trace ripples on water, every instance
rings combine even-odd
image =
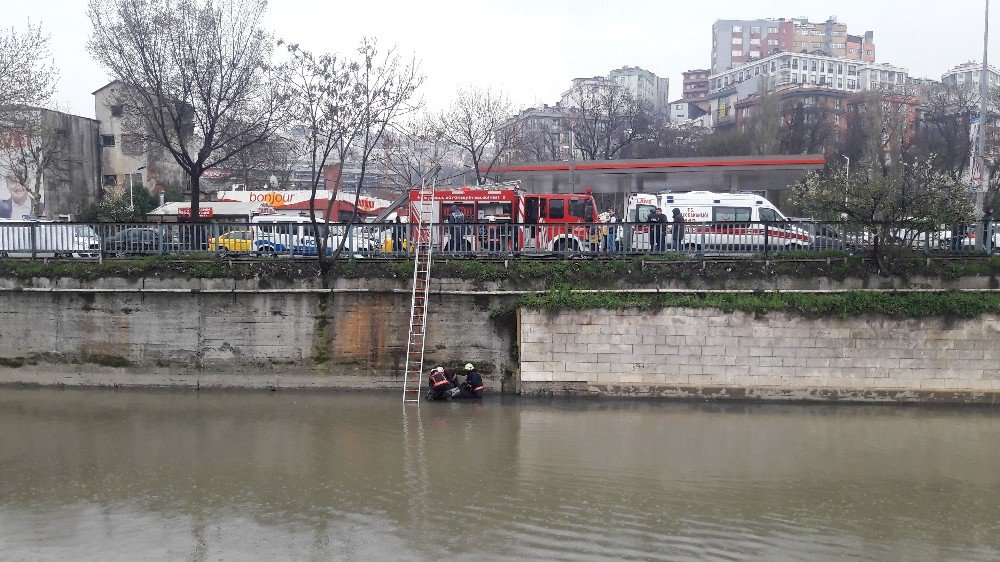
[[[395,394],[219,393],[161,393],[3,389],[0,393],[0,559],[250,559],[270,557],[377,559],[830,559],[848,557],[898,560],[989,559],[1000,557],[1000,486],[1000,413],[990,409],[875,407],[724,405],[571,400],[546,402],[490,399],[483,403],[425,404],[405,415]]]

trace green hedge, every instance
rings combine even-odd
[[[848,278],[869,278],[877,275],[878,268],[871,259],[832,252],[812,252],[767,259],[756,257],[727,260],[699,260],[679,255],[611,260],[598,259],[481,261],[472,259],[439,259],[434,262],[433,277],[463,279],[482,285],[489,282],[503,282],[514,288],[520,283],[543,281],[547,285],[565,284],[578,288],[606,288],[631,284],[647,284],[672,280],[764,280],[776,277],[816,278],[825,277],[840,280]],[[192,278],[289,279],[314,278],[320,274],[316,260],[293,260],[282,258],[250,261],[194,255],[190,256],[160,256],[107,260],[101,263],[66,260],[0,260],[0,277],[27,278],[31,277],[93,279],[108,277],[138,278],[152,276]],[[921,276],[952,279],[975,275],[1000,276],[1000,258],[930,259],[915,257],[901,262],[898,277]],[[413,269],[413,261],[359,260],[338,262],[333,274],[340,278],[410,279]]]
[[[917,318],[935,316],[969,318],[988,313],[1000,313],[1000,293],[943,292],[923,293],[850,292],[830,294],[818,293],[723,293],[697,294],[579,293],[562,288],[543,293],[524,295],[517,301],[520,307],[552,311],[599,309],[624,309],[657,310],[670,307],[687,308],[713,308],[728,312],[740,311],[762,315],[775,311],[789,312],[812,316],[853,317],[870,314],[875,314],[899,318]],[[505,314],[505,310],[497,309],[495,314]]]

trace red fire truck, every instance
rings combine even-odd
[[[517,251],[529,249],[555,251],[595,249],[600,233],[594,224],[599,222],[596,205],[591,194],[529,194],[516,187],[502,186],[485,186],[435,190],[432,217],[434,242],[444,249],[463,251]],[[419,223],[419,190],[415,189],[409,193],[409,224]],[[464,215],[465,224],[452,224],[447,220],[454,206]]]

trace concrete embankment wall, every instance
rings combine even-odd
[[[426,362],[459,365],[469,360],[485,368],[489,390],[529,394],[637,396],[708,399],[1000,402],[1000,318],[988,315],[970,319],[930,318],[912,319],[866,316],[842,319],[776,312],[764,316],[713,309],[607,310],[548,312],[520,309],[516,319],[490,319],[491,310],[511,307],[518,298],[509,285],[447,279],[434,280]],[[400,388],[410,300],[406,279],[340,279],[332,291],[323,291],[312,281],[285,279],[187,279],[152,275],[134,278],[107,277],[96,280],[61,278],[0,279],[0,383],[134,386],[289,388],[297,387]],[[990,289],[994,282],[984,277],[954,281],[975,289]],[[817,290],[816,282],[790,280],[793,289]],[[737,290],[722,279],[713,290]],[[674,287],[644,286],[632,290],[670,290]]]
[[[761,317],[745,313],[727,313],[714,309],[665,309],[654,313],[635,310],[603,310],[558,312],[520,311],[520,391],[527,394],[643,396],[682,398],[875,401],[1000,402],[1000,317],[991,315],[972,319],[892,319],[883,317],[815,318],[773,312]]]
[[[353,291],[324,293],[309,289],[289,289],[232,291],[223,284],[198,281],[196,292],[182,283],[66,282],[62,288],[21,291],[0,290],[0,382],[74,385],[281,388],[300,387],[401,388],[409,315],[410,294],[355,284]],[[428,327],[427,363],[461,364],[469,360],[484,368],[490,389],[500,390],[504,373],[517,369],[510,359],[513,330],[489,319],[489,310],[496,304],[487,296],[434,297]]]

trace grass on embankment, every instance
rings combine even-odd
[[[582,293],[573,292],[563,288],[543,293],[522,295],[516,306],[548,311],[604,309],[634,309],[654,311],[672,307],[683,308],[713,308],[728,312],[738,311],[760,315],[778,311],[805,315],[845,318],[873,314],[897,318],[919,318],[935,316],[969,318],[989,313],[1000,313],[1000,293],[943,292],[925,293],[852,292],[838,293],[726,293],[692,294]],[[495,318],[504,318],[512,314],[514,306],[493,309],[490,314]]]
[[[846,279],[878,277],[878,267],[871,259],[834,252],[802,252],[769,259],[751,257],[734,259],[702,260],[678,254],[613,260],[599,259],[545,260],[528,258],[505,261],[485,261],[473,259],[436,259],[433,271],[434,277],[470,280],[477,283],[502,282],[515,286],[520,282],[544,281],[547,285],[566,284],[576,288],[602,288],[624,283],[639,285],[671,280],[764,280],[777,277]],[[214,257],[202,254],[183,256],[156,256],[106,260],[101,263],[69,260],[0,260],[0,278],[68,278],[91,280],[107,277],[137,278],[155,276],[163,278],[260,279],[294,280],[316,278],[319,274],[317,261],[282,258],[247,260]],[[956,279],[969,276],[1000,276],[1000,257],[976,257],[944,259],[916,256],[899,262],[897,277],[921,276],[946,279]],[[352,279],[410,279],[413,269],[413,261],[368,260],[358,259],[338,263],[334,271],[336,277]]]

